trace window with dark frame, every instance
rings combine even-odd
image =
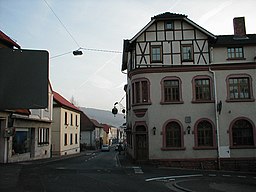
[[[73,143],[73,134],[71,132],[70,137],[70,145],[74,144]]]
[[[142,81],[137,81],[133,83],[132,84],[132,100],[133,104],[138,104],[149,103],[149,85],[147,80],[140,80]]]
[[[71,127],[73,124],[73,114],[71,112],[70,116],[71,114],[70,122]]]
[[[230,100],[245,99],[249,99],[251,98],[250,93],[250,87],[249,78],[247,77],[238,77],[236,78],[229,78],[228,80],[229,94],[229,98]]]
[[[173,30],[174,28],[174,22],[169,20],[170,21],[165,21],[165,30]]]
[[[211,100],[211,92],[210,79],[195,79],[195,100],[198,101],[207,101]]]
[[[151,62],[162,62],[162,47],[157,45],[153,45],[155,46],[151,46]]]
[[[67,112],[65,112],[65,116],[64,119],[65,117],[64,122],[65,120],[65,125],[68,125],[68,116]]]
[[[231,48],[227,48],[228,58],[229,59],[240,59],[244,58],[243,49],[243,47],[229,47]]]
[[[68,142],[67,141],[67,133],[65,133],[64,136],[64,146],[66,146]]]
[[[181,45],[181,49],[182,53],[181,52],[182,56],[182,61],[193,61],[193,50],[192,45]]]
[[[235,122],[232,127],[232,145],[235,146],[253,146],[254,144],[253,128],[251,123],[249,121],[242,119],[240,119]]]
[[[180,89],[179,80],[164,80],[163,86],[164,92],[164,102],[171,102],[180,101]]]
[[[205,120],[198,123],[197,128],[197,143],[198,147],[214,146],[212,145],[214,145],[213,138],[213,128],[210,122],[209,122]]]
[[[75,137],[75,144],[78,144],[78,136],[76,132]]]
[[[166,125],[165,130],[166,144],[165,144],[166,146],[164,147],[169,148],[174,148],[181,147],[181,129],[180,125],[176,122],[170,122]]]

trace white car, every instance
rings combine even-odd
[[[101,150],[102,151],[110,151],[110,146],[107,144],[103,144]]]

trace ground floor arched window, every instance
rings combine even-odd
[[[235,147],[240,146],[253,146],[255,145],[254,138],[254,129],[252,124],[249,120],[245,119],[238,119],[233,122],[231,126],[231,145]]]

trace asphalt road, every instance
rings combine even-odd
[[[15,164],[0,165],[0,191],[13,191],[18,192],[22,191],[63,192],[69,191],[73,192],[103,192],[152,192],[169,192],[174,191],[178,192],[185,191],[211,192],[215,191],[250,192],[256,192],[256,174],[252,173],[226,172],[177,169],[164,168],[147,165],[135,165],[126,160],[125,155],[119,155],[113,149],[109,152],[82,153],[79,155],[67,158],[53,159],[31,162],[27,162]]]

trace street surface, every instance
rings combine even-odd
[[[32,192],[56,192],[60,191],[81,192],[141,192],[145,191],[150,192],[169,192],[196,191],[200,192],[204,191],[211,192],[221,191],[244,192],[256,192],[256,173],[223,172],[217,171],[209,171],[191,170],[167,168],[156,167],[149,165],[135,165],[127,161],[124,154],[119,155],[113,148],[110,152],[86,152],[79,155],[72,156],[59,159],[54,158],[52,159],[18,163],[14,164],[0,164],[0,191],[17,192],[23,191]]]

